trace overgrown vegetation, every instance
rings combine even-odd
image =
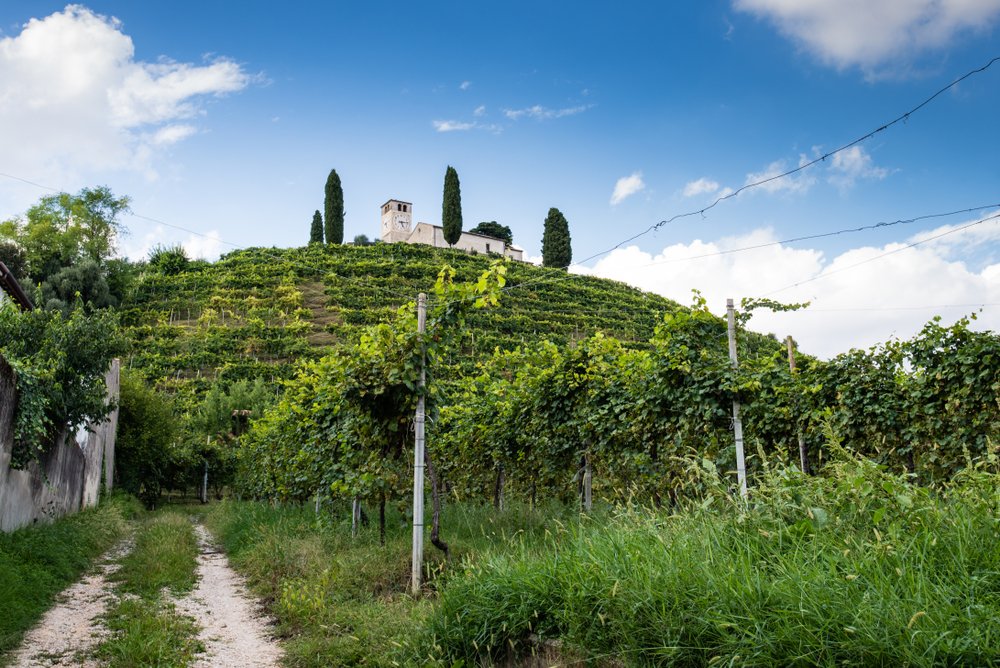
[[[111,635],[100,643],[95,652],[112,667],[149,666],[188,666],[194,655],[203,649],[197,639],[197,627],[192,620],[178,613],[168,597],[189,592],[194,587],[197,550],[197,543],[190,519],[179,512],[167,511],[147,516],[137,532],[133,549],[121,562],[122,566],[112,578],[116,581],[119,598],[105,615],[105,624]]]
[[[373,523],[352,538],[349,504],[323,502],[318,516],[312,505],[272,505],[254,502],[225,501],[210,508],[206,521],[229,555],[232,564],[247,577],[253,590],[266,602],[269,612],[278,619],[277,633],[282,637],[287,666],[390,666],[431,607],[429,599],[414,599],[408,595],[410,526],[406,515],[394,504],[387,508],[385,547],[380,545],[379,532]],[[510,512],[498,513],[487,507],[449,503],[444,510],[444,522],[452,528],[452,551],[456,558],[478,554],[491,547],[519,545],[519,535],[541,540],[546,531],[555,531],[559,524],[573,521],[574,511],[557,505],[533,511],[520,506]],[[426,568],[431,584],[445,570],[441,555],[428,546]]]
[[[0,608],[5,612],[0,617],[0,655],[16,648],[27,630],[36,623],[50,606],[59,592],[79,578],[82,573],[94,563],[95,559],[123,538],[128,528],[128,521],[141,511],[140,505],[128,497],[116,496],[103,500],[102,505],[57,520],[53,523],[36,525],[8,533],[0,533]]]
[[[907,478],[838,449],[837,462],[816,478],[789,467],[770,468],[760,478],[748,506],[737,500],[709,462],[691,461],[704,492],[671,515],[623,508],[612,522],[589,521],[559,529],[540,542],[524,539],[516,550],[501,550],[466,562],[462,574],[449,580],[417,646],[407,656],[413,664],[475,665],[528,655],[547,639],[556,639],[595,661],[617,666],[994,665],[1000,658],[1000,600],[998,596],[1000,481],[993,457],[990,471],[972,467],[938,492],[912,485]]]
[[[106,398],[105,376],[112,360],[121,351],[124,342],[118,331],[116,315],[107,310],[87,314],[80,304],[65,316],[61,310],[36,310],[23,313],[10,301],[0,304],[0,354],[17,373],[18,404],[15,419],[14,465],[22,465],[50,447],[67,427],[74,428],[87,421],[100,422],[112,409]]]

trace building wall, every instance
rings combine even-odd
[[[504,241],[489,237],[463,232],[454,247],[461,250],[483,254],[492,253],[502,254],[516,260],[522,260],[523,252],[519,249],[505,247]],[[429,245],[440,248],[448,248],[449,244],[445,241],[442,227],[421,222],[417,224],[407,242]]]

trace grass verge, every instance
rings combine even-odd
[[[227,501],[212,507],[205,521],[229,555],[232,564],[247,577],[252,589],[263,598],[278,623],[277,632],[284,640],[286,666],[394,666],[432,607],[431,597],[413,598],[409,594],[411,528],[405,517],[395,508],[388,508],[386,545],[379,545],[378,530],[373,525],[352,538],[349,522],[350,506],[327,507],[319,518],[311,506],[271,506],[260,503]],[[464,558],[490,548],[501,550],[520,543],[524,535],[538,537],[554,529],[573,512],[556,506],[539,513],[521,507],[500,513],[488,507],[453,504],[446,506],[443,518],[443,537],[451,543],[454,564],[461,564]],[[443,561],[434,547],[427,547],[429,593],[442,583]]]
[[[580,652],[591,665],[638,666],[892,666],[997,665],[1000,661],[1000,476],[972,471],[938,492],[916,487],[868,462],[844,461],[820,478],[809,478],[790,470],[768,472],[746,506],[718,487],[684,511],[668,515],[626,509],[610,522],[584,522],[548,536],[542,549],[537,545],[486,555],[448,583],[408,657],[410,663],[476,666],[522,660],[544,639],[556,639]]]
[[[190,592],[195,583],[198,546],[190,520],[179,512],[167,510],[148,516],[137,532],[133,550],[121,561],[121,567],[111,578],[117,582],[118,600],[105,615],[105,624],[111,634],[99,644],[95,653],[112,668],[134,666],[188,666],[197,652],[203,649],[196,637],[199,629],[192,620],[178,613],[166,594],[179,595]]]
[[[128,528],[128,520],[141,512],[141,506],[131,497],[113,496],[99,506],[58,520],[50,524],[41,524],[0,535],[0,611],[0,656],[16,648],[25,634],[51,606],[57,594],[76,580],[100,556],[124,536]]]

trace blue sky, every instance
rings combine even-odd
[[[289,246],[304,243],[330,167],[338,170],[346,190],[346,236],[379,234],[379,205],[391,196],[413,202],[416,219],[439,224],[443,175],[448,164],[459,170],[466,228],[486,219],[508,224],[529,255],[537,257],[547,208],[559,207],[570,222],[575,260],[596,254],[674,214],[701,208],[726,191],[841,146],[906,111],[949,82],[999,55],[1000,0],[737,0],[699,3],[300,3],[292,9],[270,3],[176,2],[4,3],[0,11],[0,172],[68,191],[102,183],[133,198],[134,212],[210,236],[204,237],[132,217],[122,251],[138,258],[155,243],[184,243],[192,253],[212,257],[232,244]],[[757,296],[796,282],[816,279],[774,297],[814,300],[812,313],[759,319],[761,329],[791,334],[822,355],[912,332],[936,310],[952,318],[978,304],[1000,304],[999,224],[993,220],[849,270],[844,267],[995,213],[996,209],[702,260],[669,261],[746,245],[1000,202],[997,111],[1000,93],[1000,62],[939,97],[905,122],[807,171],[727,200],[704,215],[679,220],[577,270],[615,277],[688,303],[691,287],[703,290],[716,310],[726,297]],[[0,219],[17,215],[46,191],[0,176]],[[997,329],[996,307],[985,306],[981,325]]]

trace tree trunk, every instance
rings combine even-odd
[[[589,513],[592,509],[592,466],[589,452],[585,457],[584,481],[584,510]]]
[[[356,536],[358,531],[360,519],[360,501],[356,496],[352,500],[352,537]]]
[[[428,451],[425,449],[424,454],[427,476],[431,482],[433,513],[432,516],[432,528],[430,538],[432,544],[444,553],[446,561],[449,557],[449,545],[439,538],[441,504],[440,491],[436,474]]]

